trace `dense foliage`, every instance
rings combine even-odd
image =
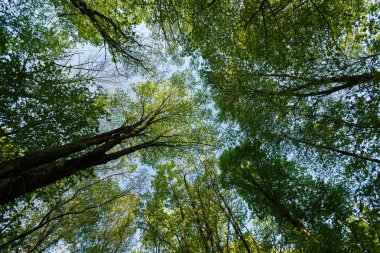
[[[379,252],[380,245],[380,2],[376,0],[333,1],[315,0],[188,0],[180,1],[158,0],[108,1],[72,0],[4,0],[0,5],[0,251],[5,252],[230,252]]]

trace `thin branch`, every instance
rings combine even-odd
[[[336,147],[330,147],[325,145],[313,143],[309,141],[305,140],[299,139],[285,135],[285,137],[281,139],[287,139],[295,142],[304,144],[308,146],[313,146],[311,147],[322,149],[333,152],[338,153],[342,155],[348,156],[366,161],[371,162],[379,163],[380,165],[380,159],[359,154],[352,152],[347,151],[335,148]]]
[[[102,206],[110,203],[116,200],[125,196],[129,193],[129,189],[128,191],[124,191],[121,193],[107,200],[100,203],[94,204],[86,207],[81,210],[75,211],[71,211],[60,214],[51,218],[50,217],[43,222],[38,224],[38,225],[29,230],[18,235],[4,243],[0,245],[0,249],[4,249],[11,244],[29,235],[43,227],[49,223],[50,223],[66,216],[71,215],[79,215],[84,213],[88,211],[89,210],[98,208]]]

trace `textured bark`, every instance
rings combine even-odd
[[[46,186],[61,179],[71,176],[75,173],[94,166],[105,164],[110,161],[139,150],[154,146],[169,146],[163,143],[146,142],[112,154],[105,154],[101,155],[100,152],[92,152],[89,154],[63,162],[55,164],[34,172],[34,171],[21,174],[14,177],[6,178],[0,181],[0,204],[5,204],[27,193]]]
[[[66,157],[72,154],[86,149],[91,146],[103,143],[113,138],[115,133],[123,129],[116,129],[109,132],[83,139],[79,141],[56,147],[46,151],[41,151],[26,155],[22,157],[9,161],[4,162],[0,164],[0,178],[2,178],[18,174],[34,168],[41,165],[54,161],[58,159]]]

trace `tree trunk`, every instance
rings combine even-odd
[[[177,145],[169,142],[159,142],[161,135],[133,146],[123,147],[119,151],[109,152],[127,140],[143,135],[146,129],[162,119],[157,119],[157,116],[161,113],[162,107],[144,117],[137,122],[128,126],[124,126],[92,137],[84,138],[82,140],[56,147],[46,151],[42,151],[26,155],[0,164],[0,204],[5,204],[27,193],[46,186],[61,179],[71,176],[75,173],[91,167],[101,165],[118,158],[135,152],[139,150],[155,146],[173,147]]]
[[[190,202],[194,212],[198,230],[202,240],[205,248],[205,252],[211,252],[210,246],[206,236],[202,227],[200,215],[197,208],[190,191],[185,174],[183,174],[184,183],[187,194],[190,200]]]
[[[239,224],[236,220],[234,216],[232,211],[227,202],[221,194],[214,183],[212,183],[212,187],[217,196],[222,202],[227,210],[227,213],[224,209],[222,205],[221,206],[222,208],[225,212],[235,231],[235,232],[242,242],[244,246],[248,253],[252,252],[251,251],[247,241],[246,240],[240,228]],[[259,247],[255,244],[258,250],[259,253],[260,251]]]

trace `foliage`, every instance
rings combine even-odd
[[[317,179],[308,174],[304,168],[300,168],[283,158],[269,157],[256,145],[248,143],[229,151],[223,154],[220,161],[221,163],[222,177],[226,185],[235,187],[241,196],[246,200],[256,217],[263,220],[273,217],[280,227],[287,243],[295,243],[300,250],[306,245],[302,251],[319,252],[333,251],[337,252],[349,251],[353,248],[346,248],[346,232],[341,222],[346,222],[353,210],[349,210],[347,186],[343,184],[334,184]]]
[[[53,25],[43,23],[43,18],[48,19],[48,15],[42,13],[40,18],[31,18],[40,12],[27,3],[16,2],[21,6],[7,7],[5,2],[0,7],[5,10],[10,9],[5,15],[6,22],[1,24],[2,36],[6,43],[2,44],[2,53],[0,57],[0,87],[1,101],[0,110],[1,140],[8,145],[8,149],[17,149],[12,156],[2,157],[9,152],[4,151],[0,157],[0,162],[25,153],[48,148],[72,141],[80,137],[96,133],[98,129],[98,120],[101,114],[105,118],[104,101],[105,95],[101,88],[96,86],[91,77],[86,77],[79,73],[71,73],[57,65],[57,60],[64,57],[68,54],[67,50],[73,44],[70,40],[65,38],[65,32]],[[47,7],[43,3],[40,11]]]
[[[50,1],[57,13],[57,17],[63,29],[69,33],[77,42],[86,42],[99,47],[106,46],[112,57],[112,61],[116,64],[119,62],[123,64],[125,68],[132,70],[141,70],[150,71],[155,68],[151,59],[155,51],[153,45],[146,45],[142,35],[136,34],[136,27],[141,24],[143,19],[146,15],[146,10],[143,2],[137,1],[130,1],[110,0],[106,2],[98,0],[94,1],[82,0],[66,0],[62,1],[52,0]]]
[[[201,163],[198,159],[192,166],[191,157],[185,164],[172,161],[159,166],[156,170],[156,174],[152,182],[152,190],[146,195],[142,211],[142,220],[141,224],[143,243],[149,249],[163,250],[169,252],[261,252],[257,240],[247,233],[241,230],[245,220],[244,208],[236,201],[232,201],[231,193],[227,191],[220,192],[217,188],[215,179],[217,175],[214,159],[203,159]],[[234,204],[233,211],[229,205]]]
[[[2,218],[1,229],[2,236],[0,246],[2,250],[9,249],[26,252],[55,250],[62,247],[71,252],[111,252],[124,250],[131,246],[131,242],[136,228],[134,224],[139,200],[135,194],[142,185],[143,175],[134,175],[130,171],[106,176],[102,178],[92,177],[88,180],[84,180],[70,187],[65,180],[60,183],[66,186],[60,188],[54,185],[43,191],[36,192],[27,200],[21,200],[17,204],[3,209],[1,213]],[[118,185],[121,178],[125,183],[129,183],[129,187],[123,188]]]
[[[7,0],[0,3],[0,102],[0,167],[1,231],[0,246],[2,251],[21,252],[66,250],[72,252],[290,252],[378,252],[380,248],[379,219],[380,107],[380,7],[378,0],[331,1],[317,0],[234,0],[150,1],[88,0]],[[91,46],[98,50],[103,62],[81,62],[77,48]],[[177,63],[190,62],[191,70],[180,72],[181,66],[169,66],[168,73],[163,73],[168,54]],[[137,168],[137,176],[126,180],[122,179],[126,168]],[[125,74],[144,77],[144,81],[131,85]],[[106,68],[117,75],[111,80],[99,78]],[[145,195],[131,188],[144,183]],[[116,82],[123,83],[118,89],[111,85]],[[149,165],[148,171],[140,170]]]
[[[319,184],[326,185],[326,193],[313,192],[318,195],[334,196],[344,200],[339,208],[330,211],[330,215],[336,218],[342,215],[341,225],[336,219],[334,227],[322,228],[312,228],[324,238],[334,238],[338,250],[350,251],[350,247],[355,248],[359,239],[353,239],[353,244],[346,240],[347,222],[350,216],[346,208],[359,220],[361,215],[372,221],[370,227],[376,229],[378,222],[378,207],[379,121],[379,40],[380,28],[378,20],[379,10],[378,1],[183,1],[179,2],[159,1],[154,7],[153,21],[151,25],[159,35],[167,39],[171,46],[185,54],[200,58],[200,70],[206,87],[211,89],[212,96],[220,112],[220,120],[236,122],[242,132],[241,143],[237,150],[246,150],[245,143],[260,143],[260,149],[265,155],[260,159],[269,160],[258,167],[272,174],[266,175],[271,182],[282,175],[272,167],[280,160],[291,160],[294,164],[283,165],[286,177],[283,181],[295,184],[300,181],[309,185],[313,189]],[[221,160],[221,166],[227,175],[246,180],[248,175],[243,175],[237,151],[227,159]],[[271,189],[265,188],[265,192],[241,193],[252,206],[256,205],[257,198],[264,198]],[[305,198],[298,207],[305,208],[317,197],[297,188],[296,192]],[[370,240],[375,244],[365,249],[363,242],[358,250],[378,251],[377,239]],[[274,209],[267,203],[254,211],[254,215]],[[237,188],[242,188],[241,182],[237,179],[230,182]],[[247,160],[251,163],[259,162],[255,156],[248,155]],[[366,234],[373,238],[378,236],[374,230]],[[314,247],[311,239],[303,249]],[[352,186],[346,191],[339,191],[346,185]],[[370,212],[363,212],[361,205],[365,206]],[[288,189],[279,196],[290,194]],[[327,247],[333,242],[322,242]],[[284,222],[277,217],[276,223]],[[281,231],[282,237],[289,234]],[[356,233],[350,230],[349,237]],[[252,169],[246,173],[257,173]],[[301,214],[307,210],[298,210]],[[323,215],[321,210],[316,215]],[[288,241],[289,246],[294,242]]]
[[[187,46],[183,50],[187,53],[199,52],[205,84],[212,89],[213,97],[221,111],[222,119],[237,120],[250,137],[265,140],[273,150],[279,142],[285,145],[284,149],[300,152],[300,146],[307,150],[316,149],[321,156],[308,155],[308,159],[319,158],[326,161],[326,154],[338,155],[337,162],[346,166],[346,161],[338,160],[342,154],[352,163],[351,157],[378,163],[378,121],[379,103],[378,38],[380,29],[375,16],[379,14],[378,5],[369,1],[361,1],[349,2],[335,1],[328,3],[324,1],[259,1],[234,3],[227,1],[196,2],[186,1],[176,4],[161,0],[156,6],[156,13],[162,25],[152,24],[169,39],[176,40],[179,35]],[[169,28],[172,23],[179,25]],[[179,8],[184,13],[179,14]],[[370,162],[368,166],[373,170]],[[307,155],[306,151],[301,155]],[[328,158],[334,160],[333,156]]]

